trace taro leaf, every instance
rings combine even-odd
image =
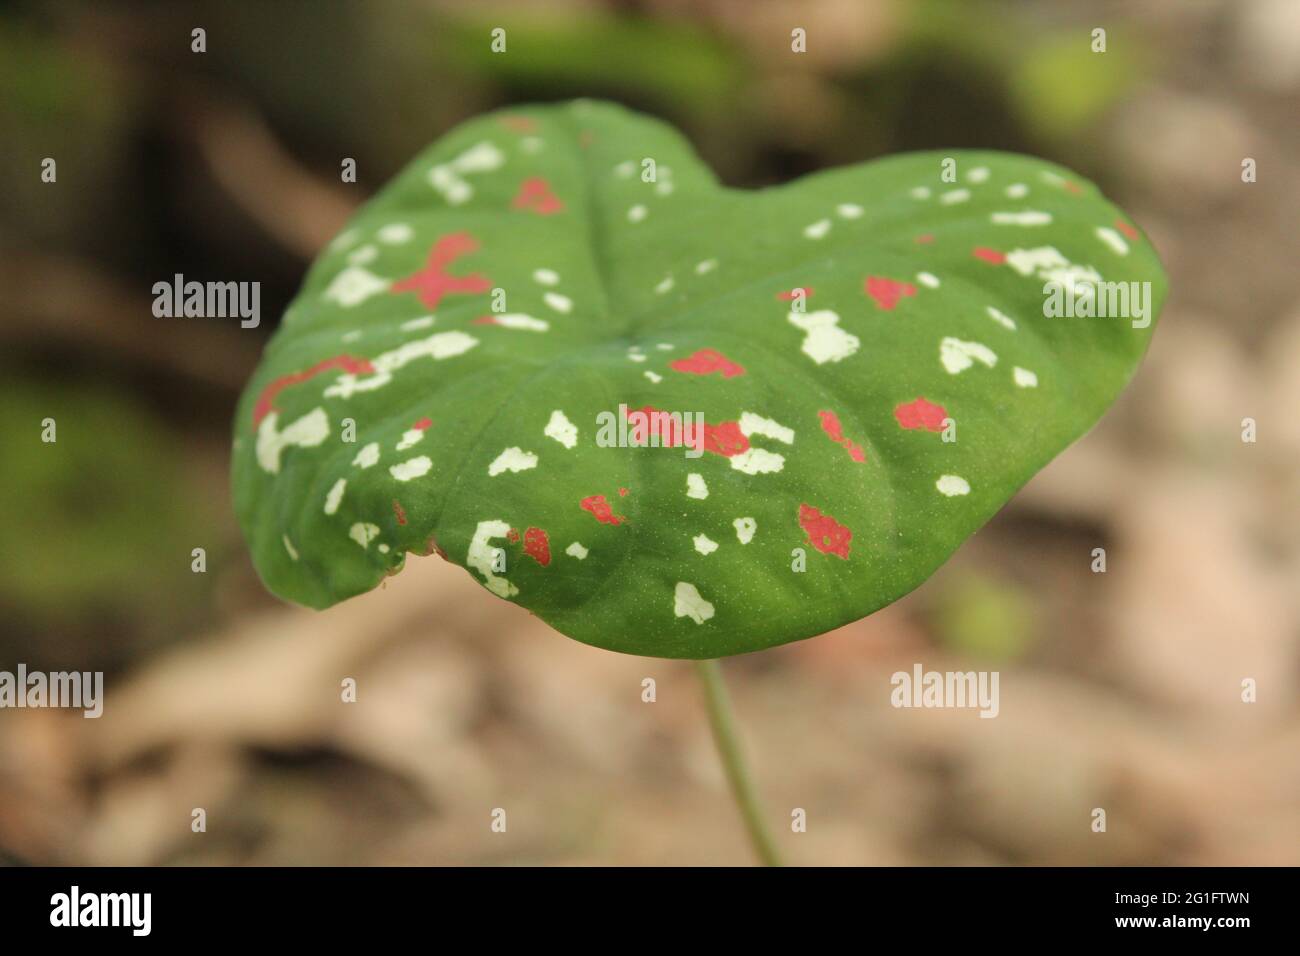
[[[1132,374],[1152,331],[1148,320],[1045,316],[1045,282],[1061,282],[1075,311],[1119,306],[1099,283],[1148,283],[1150,318],[1164,299],[1165,281],[1155,253],[1120,211],[1070,171],[1021,155],[955,151],[957,182],[942,180],[944,153],[907,154],[753,193],[721,188],[674,130],[615,106],[585,102],[514,110],[467,122],[428,150],[362,211],[316,262],[237,410],[234,474],[237,509],[262,577],[276,594],[319,609],[372,588],[411,553],[437,552],[574,639],[621,651],[661,657],[711,657],[746,652],[821,633],[872,612],[917,587],[1030,477],[1096,421]],[[644,408],[689,415],[682,426],[637,417]],[[619,431],[652,447],[608,447]]]

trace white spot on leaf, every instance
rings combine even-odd
[[[976,360],[990,368],[996,364],[998,356],[990,349],[981,343],[970,341],[965,341],[946,336],[940,343],[940,358],[943,365],[950,374],[957,374],[969,368]]]
[[[351,266],[341,271],[331,282],[323,294],[324,298],[349,308],[357,305],[376,294],[388,289],[390,282],[358,266]]]
[[[523,313],[504,313],[492,316],[493,321],[491,324],[510,329],[538,332],[545,332],[550,329],[549,322]]]
[[[348,229],[337,235],[328,245],[327,250],[333,252],[344,249],[356,240],[359,232],[355,229]]]
[[[544,435],[555,440],[568,449],[572,449],[577,445],[578,429],[567,417],[562,410],[556,409],[551,414],[548,422],[544,429]]]
[[[424,430],[411,428],[404,432],[402,437],[394,448],[399,451],[407,450],[422,440],[424,436]]]
[[[326,496],[324,504],[324,513],[328,515],[332,515],[336,513],[339,507],[345,491],[347,483],[347,479],[339,478],[332,486]]]
[[[818,364],[840,361],[856,353],[860,344],[859,338],[838,328],[839,315],[831,310],[820,310],[809,313],[789,312],[788,322],[807,332],[800,349]]]
[[[518,593],[518,588],[504,577],[496,575],[493,568],[496,549],[489,544],[492,539],[506,537],[511,529],[505,521],[497,520],[479,521],[467,552],[466,564],[483,575],[486,587],[500,597],[508,598]]]
[[[988,306],[986,310],[988,315],[1004,327],[1010,330],[1015,331],[1017,327],[1013,319],[1003,313],[995,307]]]
[[[936,488],[944,495],[950,497],[968,495],[970,487],[967,481],[959,476],[947,474],[940,477],[936,483]]]
[[[353,459],[352,464],[360,468],[368,468],[377,463],[380,457],[380,445],[376,442],[371,442],[363,447]]]
[[[406,223],[392,223],[381,228],[377,234],[380,241],[389,244],[401,244],[410,241],[414,235],[414,230]]]
[[[1070,265],[1069,261],[1056,249],[1050,246],[1045,246],[1032,249],[1015,249],[1006,255],[1007,264],[1020,274],[1026,276],[1033,274],[1037,270],[1062,268]]]
[[[360,378],[355,373],[346,373],[339,376],[334,383],[324,390],[324,397],[348,398],[356,392],[372,391],[385,385],[392,381],[392,374],[414,360],[427,357],[436,360],[442,360],[460,355],[478,345],[478,340],[460,331],[435,333],[429,337],[405,343],[398,348],[382,354],[371,360],[372,373]]]
[[[502,451],[493,461],[490,465],[488,471],[489,476],[494,477],[507,471],[515,473],[535,468],[538,463],[538,456],[531,452],[526,452],[515,445]]]
[[[703,555],[707,556],[718,548],[719,544],[701,533],[696,535],[693,539],[693,543],[696,551]]]
[[[1022,211],[1018,212],[993,212],[990,218],[992,223],[998,225],[1040,226],[1049,225],[1053,221],[1050,213],[1039,211]]]
[[[1013,368],[1013,378],[1016,385],[1023,388],[1028,388],[1037,387],[1038,383],[1037,375],[1031,371],[1017,366]]]
[[[1121,256],[1127,256],[1129,249],[1128,243],[1125,240],[1116,230],[1106,227],[1098,227],[1095,231],[1098,238],[1109,247],[1112,251]]]
[[[732,456],[728,459],[732,468],[751,475],[780,472],[784,465],[784,458],[781,454],[771,452],[761,448],[752,447],[742,452]]]
[[[743,545],[748,544],[753,538],[756,532],[757,526],[756,520],[752,517],[742,517],[734,520],[733,522],[739,542]]]
[[[557,292],[548,291],[543,296],[545,303],[554,310],[563,313],[567,313],[571,311],[573,303],[569,297]]]
[[[825,218],[808,225],[803,231],[803,235],[807,238],[815,240],[819,240],[825,237],[829,232],[832,225],[831,220]]]
[[[463,177],[470,174],[488,172],[499,168],[505,161],[505,155],[491,142],[485,141],[477,144],[446,163],[433,166],[429,171],[428,178],[432,187],[444,197],[450,205],[461,205],[473,197],[474,189]]]
[[[423,476],[431,470],[431,459],[427,456],[419,456],[389,467],[391,477],[399,481],[407,481]]]
[[[674,594],[674,612],[676,617],[689,617],[697,624],[702,624],[714,616],[715,609],[713,605],[702,597],[694,585],[686,582],[677,582]]]
[[[264,470],[272,474],[279,474],[282,452],[289,447],[316,447],[323,443],[329,435],[329,423],[324,409],[318,407],[293,422],[282,430],[278,430],[279,412],[271,412],[264,417],[259,425],[256,448],[256,457],[259,464]]]
[[[788,445],[793,443],[795,436],[794,430],[771,419],[747,411],[742,413],[739,422],[739,428],[747,438],[756,435],[772,438]]]

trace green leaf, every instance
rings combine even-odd
[[[276,594],[319,609],[372,588],[410,553],[441,552],[499,595],[524,605],[566,635],[602,647],[650,656],[704,658],[746,652],[821,633],[874,611],[915,588],[1042,466],[1092,425],[1132,374],[1153,328],[1121,318],[1045,317],[1045,280],[1074,281],[1075,303],[1108,301],[1099,281],[1150,283],[1149,318],[1165,298],[1164,274],[1149,244],[1096,189],[1066,170],[1025,156],[956,151],[957,183],[941,179],[943,153],[912,154],[820,174],[783,187],[752,193],[721,188],[673,129],[610,104],[584,102],[516,109],[470,121],[430,148],[360,213],[315,264],[242,400],[235,425],[236,507],[262,577]],[[652,425],[653,434],[706,447],[604,447],[597,439],[621,406],[702,415],[704,428]],[[655,182],[642,181],[644,159],[655,161]],[[955,423],[955,441],[945,441],[944,418]]]

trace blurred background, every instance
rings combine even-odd
[[[837,864],[1300,864],[1300,295],[1296,222],[1300,219],[1300,3],[1289,0],[933,0],[629,0],[625,2],[38,2],[0,10],[0,667],[106,671],[105,717],[51,710],[0,710],[0,862],[43,864],[745,864],[751,858],[716,759],[690,665],[622,656],[568,641],[442,561],[415,558],[380,590],[319,615],[277,603],[258,583],[231,512],[227,476],[232,405],[309,263],[355,206],[455,122],[503,104],[584,96],[614,99],[677,124],[728,185],[758,186],[910,148],[989,147],[1041,154],[1094,179],[1148,231],[1170,274],[1172,294],[1144,367],[1102,424],[1048,468],[920,590],[880,613],[816,640],[723,662],[770,815],[790,862]],[[1002,714],[891,709],[889,676],[920,661],[930,670],[998,669]],[[151,284],[180,272],[188,278],[261,281],[263,326],[242,331],[235,320],[153,318]],[[357,158],[360,183],[339,182],[341,158]],[[507,28],[507,55],[488,51],[492,27]],[[340,704],[340,680],[358,680],[358,703]],[[56,186],[38,178],[45,156],[58,158]],[[44,417],[58,421],[57,445],[39,442]],[[807,30],[807,54],[790,53],[792,28]],[[489,830],[494,807],[508,810],[507,834]],[[1107,573],[1091,573],[1093,547],[1107,548]],[[807,811],[807,833],[789,832],[793,807]],[[192,28],[207,30],[207,53],[190,52]],[[193,547],[207,549],[207,573],[191,573]],[[1107,809],[1107,833],[1091,832],[1093,807]],[[1241,182],[1244,157],[1257,160],[1258,182]],[[1258,442],[1242,443],[1244,417],[1258,421]],[[643,678],[657,680],[657,703],[641,702]],[[1094,28],[1107,30],[1107,53],[1091,52]],[[207,810],[207,833],[190,831],[196,807]],[[1245,678],[1258,683],[1258,702],[1240,701]]]

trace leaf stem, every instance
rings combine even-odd
[[[766,866],[781,866],[782,862],[769,829],[765,823],[757,791],[742,751],[729,698],[718,661],[714,660],[700,660],[693,662],[702,684],[710,721],[716,746],[733,794],[755,852],[760,862]]]

